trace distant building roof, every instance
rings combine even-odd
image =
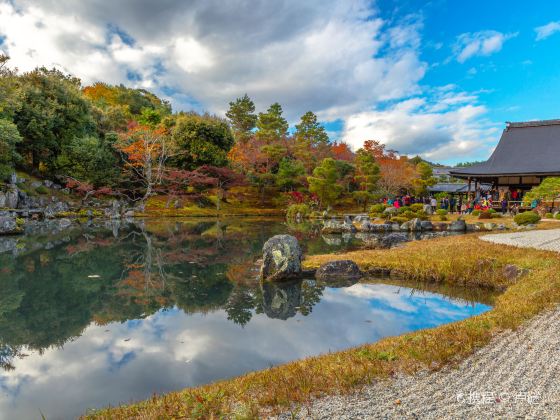
[[[555,120],[520,122],[508,122],[496,148],[490,157],[486,162],[468,167],[451,169],[451,175],[459,177],[477,176],[482,177],[487,176],[512,175],[560,175],[560,120]]]

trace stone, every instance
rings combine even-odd
[[[6,196],[4,192],[0,191],[0,208],[2,208],[6,207],[6,200],[7,202]]]
[[[68,212],[69,208],[68,204],[64,202],[58,202],[47,205],[44,210],[44,214],[45,218],[51,218],[55,217],[57,214],[64,212]]]
[[[0,217],[0,235],[5,235],[18,234],[23,232],[23,228],[19,227],[14,217]]]
[[[135,214],[134,210],[129,210],[127,211],[126,211],[124,215],[125,215],[125,217],[131,218],[135,216]]]
[[[421,221],[421,230],[424,231],[429,231],[433,230],[433,226],[431,221]]]
[[[432,215],[433,213],[431,205],[427,204],[424,204],[423,207],[423,211],[428,215]]]
[[[394,207],[388,207],[382,212],[385,214],[392,215],[396,215],[398,213],[398,209]]]
[[[408,241],[408,237],[407,234],[401,233],[389,233],[391,234],[377,235],[370,235],[366,237],[361,238],[365,244],[366,248],[375,249],[386,249],[391,248],[397,245]]]
[[[391,224],[371,224],[370,228],[369,229],[370,232],[378,232],[380,233],[389,232],[393,230],[393,225]]]
[[[437,231],[447,231],[448,229],[448,225],[447,223],[439,222],[433,222],[432,225],[432,230]]]
[[[63,218],[59,220],[59,226],[61,229],[65,229],[71,226],[72,224],[71,220],[67,218]]]
[[[12,209],[16,209],[19,201],[19,192],[17,188],[18,187],[11,187],[5,194],[6,200],[5,207]]]
[[[528,270],[526,269],[521,269],[518,267],[512,264],[508,264],[503,267],[502,272],[505,278],[509,281],[515,281],[528,272]]]
[[[299,244],[296,238],[290,235],[276,235],[269,239],[263,246],[263,261],[260,274],[261,279],[267,281],[274,281],[290,279],[300,276],[302,271],[301,262],[303,255]]]
[[[334,261],[331,261],[321,265],[315,274],[315,278],[319,281],[328,282],[344,280],[345,281],[357,281],[362,277],[362,273],[356,263],[350,260],[338,260]]]
[[[35,189],[38,188],[43,185],[41,181],[35,181],[30,184],[31,188]]]
[[[457,221],[452,221],[449,225],[447,230],[453,232],[462,232],[466,231],[467,228],[466,223],[464,220],[455,220]]]
[[[12,186],[13,185],[17,184],[18,179],[16,174],[14,173],[13,173],[10,175],[9,182]]]
[[[50,188],[53,186],[53,182],[49,180],[44,180],[43,183],[45,187]]]
[[[497,224],[489,222],[485,223],[483,225],[484,230],[489,231],[493,231],[497,226]]]
[[[325,221],[322,229],[322,233],[327,234],[333,233],[354,232],[357,230],[352,223],[342,222],[335,219],[328,220],[330,221]]]
[[[422,229],[421,220],[417,218],[416,218],[402,224],[400,228],[400,230],[405,231],[410,231],[412,232],[417,231],[421,231]]]

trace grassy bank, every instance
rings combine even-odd
[[[136,404],[103,410],[90,414],[89,418],[216,418],[228,415],[243,418],[257,417],[289,408],[317,396],[348,392],[373,381],[391,377],[397,371],[410,373],[423,369],[436,369],[446,364],[457,362],[488,342],[493,335],[505,329],[515,328],[538,313],[560,302],[560,255],[550,252],[508,247],[480,241],[476,234],[457,237],[445,237],[428,241],[412,241],[400,249],[359,251],[340,255],[313,256],[304,262],[309,269],[331,259],[353,259],[365,270],[385,269],[411,279],[506,291],[495,299],[495,307],[484,314],[461,321],[382,340],[376,343],[362,346],[344,351],[293,362],[285,365],[204,386],[158,396]],[[519,279],[508,279],[503,268],[510,263],[529,271]]]

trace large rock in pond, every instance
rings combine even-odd
[[[447,230],[453,232],[465,232],[467,229],[466,222],[463,220],[457,220],[450,223]]]
[[[345,287],[350,285],[358,281],[362,277],[362,273],[356,263],[350,260],[336,260],[324,264],[316,271],[315,278],[320,281],[336,286]]]
[[[301,273],[301,269],[302,251],[296,238],[290,235],[276,235],[269,239],[263,246],[263,262],[260,275],[262,280],[273,281],[290,279],[298,277]]]
[[[433,230],[433,226],[431,221],[421,221],[421,227],[422,231],[431,231]]]
[[[0,217],[0,235],[5,235],[18,234],[23,232],[23,229],[18,226],[15,218],[11,217]]]

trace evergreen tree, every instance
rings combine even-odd
[[[328,205],[332,204],[338,197],[342,191],[342,187],[336,183],[339,178],[339,174],[336,162],[333,158],[327,158],[322,161],[320,165],[313,170],[313,175],[308,177],[307,179],[309,183],[309,191],[317,195],[320,201],[318,206]]]
[[[364,212],[366,211],[368,202],[374,197],[374,193],[376,189],[377,183],[380,178],[380,168],[375,161],[374,157],[363,149],[361,149],[357,152],[356,161],[356,173],[355,178],[359,186],[359,190],[353,193],[355,199],[358,203],[363,205]]]
[[[309,111],[300,118],[300,123],[295,125],[296,129],[295,136],[296,140],[308,143],[313,146],[316,146],[320,144],[326,144],[329,142],[329,138],[323,126],[318,122],[317,117],[313,112]]]
[[[282,116],[283,111],[281,105],[277,103],[273,103],[268,109],[266,113],[259,113],[257,123],[256,125],[258,130],[257,133],[257,137],[268,142],[272,142],[276,140],[279,140],[287,135],[289,124]]]
[[[280,161],[278,172],[276,176],[276,185],[285,190],[292,190],[301,184],[301,178],[305,173],[305,169],[302,163],[291,159],[285,158]]]
[[[233,102],[229,102],[229,110],[225,113],[230,122],[232,128],[235,141],[244,143],[251,137],[253,129],[256,127],[257,120],[257,116],[255,113],[255,106],[252,100],[251,100],[246,93],[243,97],[237,99]]]

